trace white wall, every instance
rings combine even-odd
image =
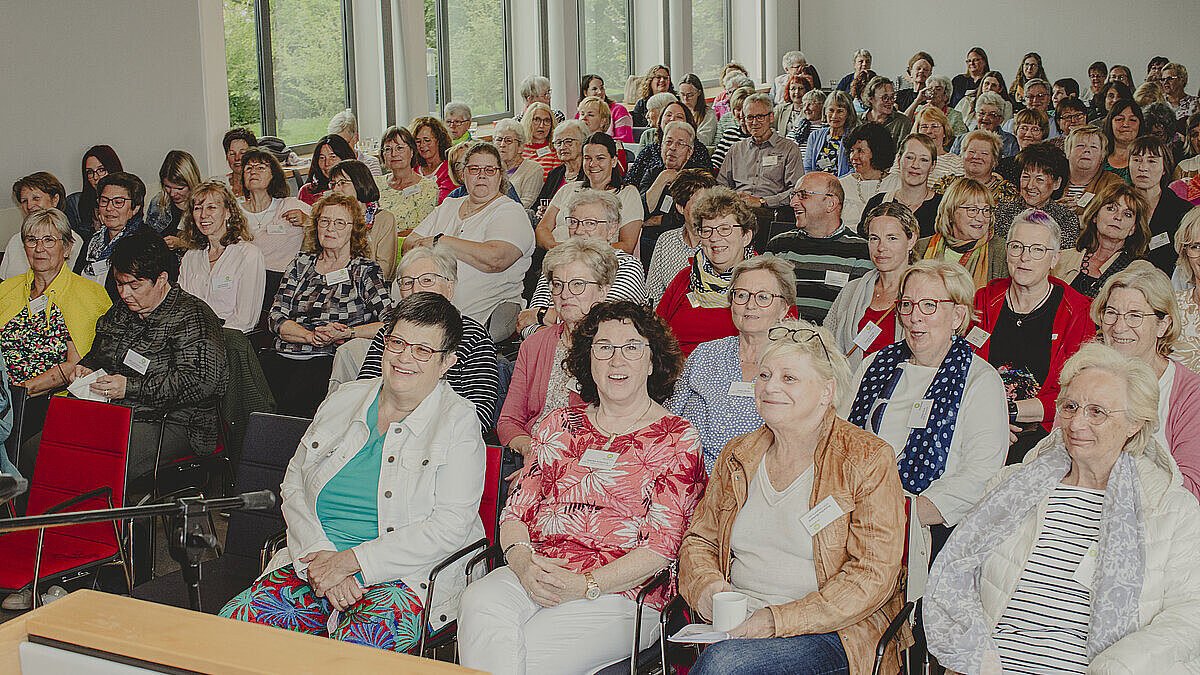
[[[1087,66],[1096,60],[1129,66],[1140,84],[1150,57],[1161,54],[1200,72],[1200,44],[1195,35],[1200,6],[1195,0],[1154,0],[1146,3],[1123,0],[1010,0],[999,3],[986,3],[975,0],[857,0],[848,3],[829,0],[801,0],[801,48],[825,81],[834,83],[851,70],[851,54],[861,46],[871,50],[875,72],[894,77],[903,72],[908,60],[917,49],[929,52],[936,61],[935,73],[951,76],[963,72],[965,52],[976,44],[987,51],[992,68],[1001,71],[1009,84],[1025,52],[1040,52],[1049,78],[1073,77],[1086,87]],[[1187,89],[1194,92],[1199,78],[1194,78]]]

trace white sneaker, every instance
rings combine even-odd
[[[15,593],[9,594],[0,604],[0,608],[11,611],[18,611],[27,610],[32,607],[32,592],[29,588]]]
[[[56,585],[52,585],[46,592],[41,594],[41,604],[45,605],[67,596],[68,592],[63,587]]]

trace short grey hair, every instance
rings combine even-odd
[[[749,103],[758,103],[766,107],[769,112],[773,111],[774,104],[768,94],[764,93],[755,93],[748,96],[743,100],[742,107],[743,111]]]
[[[604,208],[606,219],[611,223],[619,223],[621,205],[619,197],[613,192],[605,190],[587,189],[581,189],[569,198],[565,206],[565,213],[569,216],[573,214],[576,208],[583,205],[596,204]]]
[[[1047,92],[1051,91],[1051,85],[1046,80],[1039,78],[1033,78],[1024,83],[1024,92],[1035,86],[1040,86],[1045,88]]]
[[[763,255],[747,258],[733,267],[729,284],[731,290],[741,275],[749,271],[762,270],[772,273],[775,278],[784,301],[788,307],[796,306],[797,299],[795,269],[793,264],[781,258],[771,255]]]
[[[817,89],[811,89],[805,93],[802,98],[802,103],[815,102],[819,102],[823,109],[827,94],[823,90]]]
[[[795,65],[803,65],[808,63],[803,52],[794,50],[785,53],[782,58],[782,66],[785,68]]]
[[[447,103],[443,110],[443,119],[454,114],[460,114],[465,116],[468,120],[472,118],[472,113],[471,109],[466,103],[459,101],[452,101]]]
[[[987,91],[981,93],[976,97],[975,106],[976,110],[981,105],[993,105],[1002,115],[1004,111],[1004,100],[1000,95],[994,92]]]
[[[422,246],[411,249],[401,257],[396,270],[396,277],[402,276],[413,265],[417,262],[427,259],[432,261],[438,273],[444,276],[452,282],[457,282],[458,278],[457,269],[457,261],[450,249],[444,244],[439,243],[431,247]]]
[[[1061,227],[1057,221],[1043,210],[1032,208],[1028,208],[1017,214],[1013,219],[1009,228],[1006,242],[1012,242],[1016,225],[1025,223],[1043,227],[1048,230],[1054,250],[1061,250],[1062,238]]]
[[[521,145],[525,145],[528,141],[523,125],[515,119],[510,118],[506,118],[497,121],[493,128],[493,136],[497,133],[506,131],[511,133],[516,136]]]
[[[347,108],[334,115],[328,125],[327,130],[327,134],[341,134],[344,130],[353,133],[358,133],[358,124],[355,116],[351,109]]]
[[[759,364],[771,356],[786,355],[808,359],[810,365],[821,378],[834,381],[834,395],[829,407],[836,408],[841,404],[850,402],[855,392],[852,388],[853,372],[846,358],[841,351],[833,346],[837,344],[827,328],[820,327],[801,319],[785,320],[778,324],[792,331],[809,330],[816,334],[816,339],[801,340],[793,339],[791,336],[770,340],[759,356]]]
[[[646,106],[648,110],[662,110],[668,105],[672,103],[678,102],[678,98],[674,94],[667,92],[660,92],[649,97],[646,101]]]
[[[552,138],[556,140],[573,131],[578,135],[580,142],[584,141],[588,137],[589,132],[586,126],[581,120],[575,119],[570,119],[558,124],[553,131]]]
[[[44,225],[51,227],[62,240],[64,248],[70,249],[74,242],[73,233],[67,216],[57,208],[35,210],[24,218],[20,230],[22,238],[30,236],[34,228]]]
[[[669,132],[676,129],[683,129],[687,134],[691,143],[695,144],[696,132],[694,128],[684,120],[674,120],[663,127],[663,137]]]
[[[527,100],[543,95],[551,89],[551,83],[548,77],[538,75],[532,75],[521,81],[520,88],[520,93],[523,98]]]
[[[951,79],[944,75],[930,75],[926,81],[926,85],[933,84],[935,83],[940,85],[949,97],[953,92],[953,85]]]
[[[548,281],[552,280],[554,270],[561,266],[575,262],[581,262],[591,269],[597,282],[603,286],[610,286],[614,283],[619,265],[615,251],[610,243],[597,237],[571,237],[548,251],[543,260],[543,275]]]
[[[1158,379],[1149,365],[1139,358],[1122,354],[1112,347],[1096,342],[1090,342],[1083,345],[1064,363],[1060,376],[1060,396],[1064,395],[1074,378],[1086,370],[1094,369],[1103,371],[1122,381],[1126,387],[1126,402],[1124,406],[1124,415],[1133,422],[1140,424],[1140,428],[1125,444],[1123,450],[1135,456],[1141,455],[1154,439],[1154,435],[1160,424],[1158,409],[1159,392]]]
[[[864,48],[860,48],[853,53],[852,58],[852,62],[857,59],[861,56],[866,56],[869,60],[873,58],[871,54],[868,50]]]
[[[737,75],[731,79],[731,89],[748,88],[753,89],[755,85],[754,81],[747,76],[734,70],[730,75]]]

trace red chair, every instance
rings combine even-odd
[[[126,464],[133,409],[124,406],[55,396],[50,402],[30,489],[27,515],[35,515],[122,507],[125,492]],[[123,542],[123,525],[115,522],[76,525],[4,534],[0,541],[0,591],[15,592],[31,586],[34,608],[39,604],[37,582],[54,579],[63,580],[80,576],[91,568],[121,563],[129,587],[132,592],[132,571]]]

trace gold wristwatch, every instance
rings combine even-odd
[[[586,572],[584,575],[586,581],[587,587],[585,594],[585,598],[589,600],[595,600],[599,598],[601,594],[601,590],[599,585],[594,578],[591,572]]]

